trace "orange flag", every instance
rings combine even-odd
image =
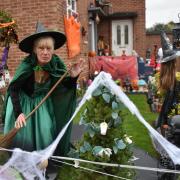
[[[75,20],[73,16],[72,16],[68,18],[64,17],[65,31],[67,38],[68,55],[69,58],[72,58],[80,53],[80,23],[79,23]]]

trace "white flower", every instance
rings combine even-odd
[[[100,151],[99,152],[97,155],[101,157],[103,157],[103,155],[105,155],[109,157],[112,155],[112,150],[109,148],[104,148]]]
[[[112,150],[109,148],[105,148],[104,150],[105,156],[106,154],[109,158],[112,154]]]
[[[125,137],[125,141],[129,144],[132,144],[133,141],[130,139],[131,135],[129,138],[129,135],[128,137],[126,133],[124,136]]]
[[[132,142],[132,140],[128,137],[126,137],[125,140],[128,144],[131,144]]]
[[[108,126],[109,125],[105,122],[102,122],[100,125],[101,136],[102,135],[106,135],[107,130]]]
[[[79,162],[80,161],[76,160],[75,159],[74,164],[75,162],[74,167],[77,168],[79,167]]]

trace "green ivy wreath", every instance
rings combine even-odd
[[[12,43],[18,43],[18,37],[16,31],[17,26],[16,23],[11,24],[10,22],[13,22],[13,20],[11,16],[9,14],[2,10],[0,10],[0,46],[3,47],[9,47],[9,44]],[[5,23],[9,23],[9,25],[7,26],[3,26]]]

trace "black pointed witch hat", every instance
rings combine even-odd
[[[161,42],[163,54],[163,59],[162,57],[161,63],[163,63],[173,60],[178,56],[177,51],[173,50],[173,48],[172,44],[171,44],[169,39],[164,31],[162,31],[161,34]]]
[[[57,49],[64,45],[64,44],[66,41],[66,36],[62,33],[58,31],[50,31],[46,30],[42,23],[38,22],[37,23],[36,28],[36,32],[33,34],[23,39],[19,44],[19,48],[23,51],[27,53],[32,53],[33,49],[34,41],[39,38],[42,37],[44,37],[49,36],[53,38],[55,42],[54,47],[54,49]]]

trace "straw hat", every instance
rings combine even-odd
[[[33,49],[34,43],[35,40],[41,37],[44,37],[49,36],[53,38],[55,42],[54,47],[54,49],[57,49],[64,45],[64,44],[66,41],[66,36],[62,33],[58,31],[50,31],[46,30],[44,26],[41,24],[43,23],[37,22],[36,28],[36,32],[33,34],[23,39],[19,44],[19,48],[23,51],[27,53],[32,53]]]

